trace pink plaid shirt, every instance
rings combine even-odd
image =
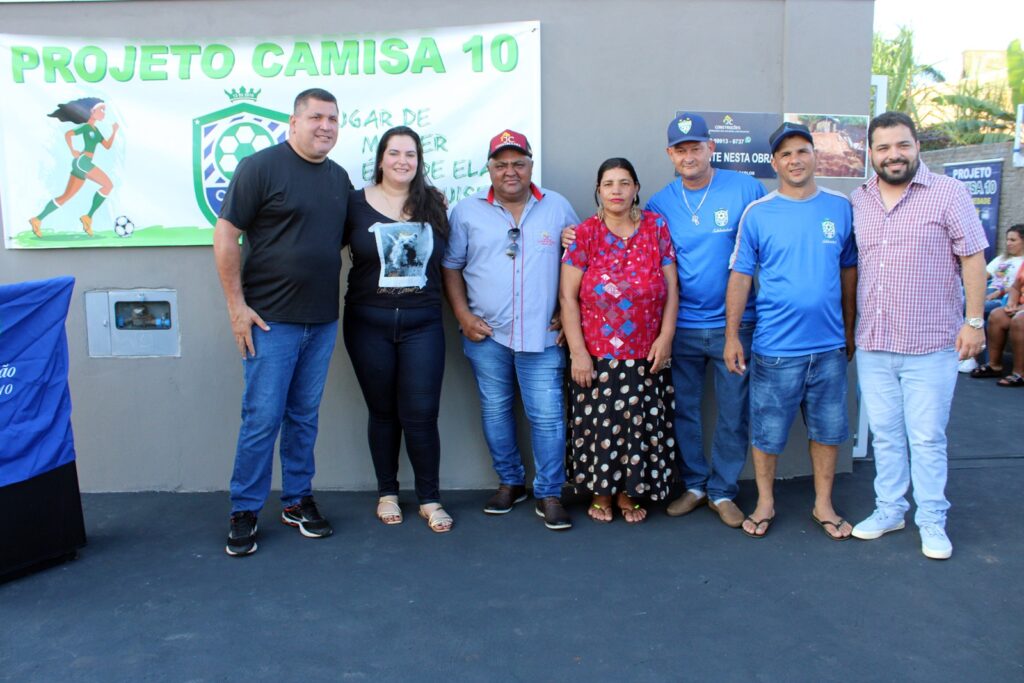
[[[930,172],[923,162],[897,204],[886,213],[878,187],[878,176],[873,177],[852,193],[855,233],[859,255],[857,302],[859,316],[856,334],[856,347],[867,350],[909,354],[925,354],[954,347],[956,337],[964,321],[964,304],[959,257],[975,254],[989,246],[969,192],[960,181]]]

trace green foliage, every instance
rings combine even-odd
[[[920,122],[915,99],[921,89],[927,88],[929,84],[945,81],[944,75],[932,66],[917,63],[914,58],[914,40],[913,31],[906,27],[900,27],[897,36],[892,39],[886,39],[879,33],[874,33],[872,56],[872,73],[889,77],[886,107],[887,111],[900,111],[908,114],[916,122]]]
[[[1011,42],[1007,49],[1007,62],[1008,82],[1010,89],[1012,102],[1015,110],[1019,105],[1024,104],[1024,48],[1023,50],[1020,39]]]
[[[943,146],[962,146],[1011,140],[1015,123],[1015,113],[1005,110],[1004,86],[991,84],[984,85],[972,80],[963,80],[958,83],[955,93],[933,97],[931,101],[945,108],[945,120],[927,128],[930,134],[924,137],[931,143],[943,142]]]

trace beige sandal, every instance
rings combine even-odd
[[[401,509],[398,503],[398,495],[387,495],[379,498],[376,511],[376,515],[381,522],[387,525],[394,525],[402,523],[403,517]]]
[[[426,509],[427,506],[420,506],[419,513],[422,518],[426,520],[429,528],[436,533],[444,533],[450,531],[453,525],[453,519],[444,509],[440,503],[433,503],[433,508],[429,510]]]

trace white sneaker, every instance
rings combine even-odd
[[[892,514],[883,512],[879,509],[875,509],[871,516],[859,523],[853,528],[852,536],[864,540],[871,540],[876,539],[887,533],[903,529],[906,526],[902,515]]]
[[[942,560],[950,558],[952,553],[952,545],[943,528],[936,524],[928,524],[920,527],[920,533],[922,544],[922,552],[927,558]]]
[[[977,361],[972,357],[959,362],[958,367],[958,372],[966,374],[970,373],[978,367]]]

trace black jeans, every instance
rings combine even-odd
[[[399,309],[347,304],[344,309],[343,338],[369,411],[368,430],[369,445],[378,482],[378,495],[397,495],[399,491],[397,475],[401,439],[404,431],[407,451],[414,472],[416,494],[421,505],[439,501],[439,469],[440,443],[437,423],[445,358],[445,345],[440,306]]]

